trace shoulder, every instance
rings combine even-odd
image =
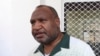
[[[72,45],[76,46],[81,47],[87,47],[88,46],[89,48],[89,45],[85,42],[84,41],[74,37],[70,36],[70,46],[74,46]]]
[[[95,56],[95,55],[91,47],[90,46],[90,45],[83,41],[74,37],[70,36],[70,49],[73,50],[76,52],[77,52],[83,55],[84,56]],[[75,50],[76,50],[77,51],[75,51]],[[89,52],[89,53],[88,54],[88,52]]]

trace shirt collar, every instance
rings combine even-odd
[[[60,51],[62,49],[60,48],[65,48],[69,49],[69,43],[70,39],[69,35],[65,33],[62,39],[53,50],[50,55],[51,56]],[[43,55],[44,49],[43,51],[43,46],[42,43],[34,53],[37,53],[39,50]]]

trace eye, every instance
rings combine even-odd
[[[41,22],[44,22],[48,20],[42,18],[38,20]]]
[[[35,20],[30,20],[31,25],[32,24],[35,24]]]
[[[41,22],[45,20],[43,19],[38,20]]]

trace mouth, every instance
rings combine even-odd
[[[37,38],[43,38],[44,33],[42,32],[38,32],[33,35]]]

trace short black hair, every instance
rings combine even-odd
[[[54,17],[58,17],[57,11],[52,7],[47,5],[38,5],[40,6],[36,6],[38,7],[36,8],[45,7],[49,8],[54,15]]]

